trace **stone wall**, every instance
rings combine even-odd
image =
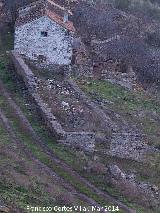
[[[64,28],[56,23],[52,21],[47,17],[45,16],[40,17],[40,18],[28,23],[21,26],[17,26],[15,30],[15,44],[14,49],[20,54],[24,55],[33,60],[39,61],[40,63],[50,65],[48,64],[53,64],[66,65],[70,64],[72,55],[72,34],[69,32]],[[41,32],[47,32],[47,33],[46,37],[42,35],[41,36]]]
[[[30,93],[33,100],[36,104],[38,108],[41,115],[49,129],[52,131],[57,138],[61,138],[65,136],[65,132],[62,127],[58,122],[55,117],[50,111],[50,109],[46,107],[46,105],[40,97],[36,92],[36,87],[37,85],[36,78],[32,72],[29,68],[25,63],[24,61],[17,53],[13,52],[11,53],[11,57],[17,72],[22,78],[24,82]]]
[[[96,132],[90,131],[83,131],[65,130],[52,111],[38,94],[37,87],[38,78],[33,74],[20,55],[13,51],[11,54],[12,59],[16,69],[16,71],[23,79],[28,89],[30,94],[40,113],[46,125],[50,131],[57,139],[60,143],[89,152],[94,152],[97,148],[97,143],[105,145],[105,149],[102,151],[106,155],[115,156],[124,159],[130,159],[138,161],[146,161],[146,155],[149,154],[154,153],[156,150],[152,148],[148,145],[145,137],[142,133],[131,128],[127,122],[127,124],[123,123],[125,132],[123,132],[123,128],[119,128],[118,123],[112,119],[106,111],[88,98],[84,93],[73,80],[69,79],[69,80],[65,79],[68,83],[81,103],[85,103],[97,117],[101,119],[106,130],[106,132],[104,133],[97,131]],[[118,115],[118,119],[120,118]]]
[[[105,139],[104,135],[97,134],[93,132],[66,132],[56,118],[51,111],[37,93],[36,90],[37,83],[37,79],[29,68],[25,63],[21,56],[14,51],[12,51],[10,55],[15,67],[17,74],[21,76],[24,82],[28,89],[32,99],[36,105],[46,125],[50,131],[59,141],[60,142],[66,145],[81,149],[88,152],[93,152],[95,147],[95,143],[99,142],[101,140],[105,140]]]

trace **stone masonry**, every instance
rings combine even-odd
[[[95,147],[95,145],[100,139],[104,141],[106,140],[104,134],[100,135],[97,133],[90,131],[91,132],[83,131],[79,132],[73,131],[66,131],[63,127],[58,121],[57,119],[51,111],[51,110],[42,99],[36,90],[37,82],[37,78],[30,69],[25,63],[21,56],[14,52],[11,53],[11,57],[16,69],[17,74],[21,76],[31,95],[31,97],[36,104],[41,115],[45,123],[48,128],[53,134],[57,139],[60,142],[69,146],[75,147],[83,150],[89,152],[93,152]]]
[[[70,35],[65,35],[67,34],[67,30],[57,24],[53,22],[47,17],[43,17],[39,18],[39,19],[16,28],[15,35],[15,45],[14,49],[21,54],[23,54],[33,60],[40,60],[40,62],[43,62],[47,64],[55,64],[66,65],[70,64],[72,53],[71,42],[72,44],[72,36]],[[42,36],[41,34],[42,32],[46,32],[48,34],[47,37]]]
[[[22,55],[24,55],[30,59],[36,61],[44,66],[53,64],[64,65],[68,65],[71,63],[72,53],[72,43],[73,39],[74,29],[72,22],[66,19],[64,21],[64,17],[67,17],[67,12],[58,5],[54,3],[54,9],[50,5],[50,1],[38,1],[35,5],[35,3],[28,6],[19,10],[19,14],[15,26],[15,38],[14,47],[15,51]]]

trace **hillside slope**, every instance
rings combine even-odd
[[[159,167],[160,157],[159,151],[160,147],[160,107],[159,94],[155,96],[140,88],[134,91],[128,89],[111,82],[96,79],[92,77],[86,78],[83,77],[74,79],[87,96],[91,100],[104,111],[109,120],[113,132],[108,132],[107,144],[100,141],[96,145],[96,149],[92,154],[72,148],[68,148],[62,144],[58,144],[55,138],[50,133],[44,124],[35,104],[31,100],[30,95],[21,78],[15,74],[15,70],[10,60],[6,51],[13,49],[13,36],[7,26],[2,25],[0,29],[0,79],[4,82],[0,82],[0,162],[1,166],[0,173],[0,206],[7,207],[13,212],[25,212],[28,205],[36,206],[40,204],[43,206],[83,205],[81,206],[96,205],[111,205],[119,206],[120,212],[157,213],[160,211],[159,205],[160,197]],[[144,147],[147,147],[144,159],[138,159],[134,156],[139,156]],[[61,100],[66,100],[66,94],[62,94]],[[48,79],[54,81],[53,77],[49,75]],[[48,94],[41,93],[44,98]],[[109,152],[110,146],[114,152]],[[143,138],[144,144],[140,143]],[[112,141],[110,135],[113,134]],[[144,136],[139,139],[139,135]],[[114,141],[118,143],[111,143]]]

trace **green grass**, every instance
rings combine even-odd
[[[27,187],[21,185],[17,185],[12,179],[12,168],[17,172],[15,173],[21,174],[26,176],[26,173],[23,167],[19,167],[21,166],[13,159],[4,152],[4,148],[11,152],[12,146],[16,145],[12,144],[9,136],[5,129],[3,127],[1,123],[0,124],[0,148],[1,152],[0,157],[1,170],[0,177],[0,198],[4,199],[9,205],[14,205],[16,204],[19,208],[26,209],[27,204],[28,205],[39,205],[40,203],[44,205],[53,205],[53,201],[50,201],[49,195],[45,194],[44,195],[44,190],[40,190],[37,194],[36,188],[34,186],[34,181],[32,184],[32,190],[27,188]],[[8,165],[10,165],[11,170],[7,171]],[[8,145],[10,150],[7,149]],[[27,159],[24,160],[27,162]]]
[[[29,150],[31,150],[35,157],[36,157],[42,162],[49,167],[59,175],[64,178],[67,182],[71,183],[78,191],[90,197],[95,200],[103,206],[104,205],[106,205],[105,199],[101,198],[90,189],[88,188],[83,184],[63,169],[57,164],[54,164],[54,163],[51,159],[39,146],[35,144],[31,136],[21,128],[21,125],[17,118],[15,117],[13,113],[8,106],[7,108],[6,106],[7,104],[4,99],[4,103],[0,105],[0,106],[5,112],[8,118],[9,118],[13,128],[15,130],[16,134],[21,141],[27,146]]]
[[[123,110],[125,110],[127,109],[128,111],[139,110],[139,109],[155,111],[158,113],[160,113],[160,103],[159,103],[154,99],[148,96],[141,92],[132,92],[122,87],[111,83],[107,81],[94,80],[90,80],[89,83],[81,85],[81,82],[80,84],[82,89],[83,89],[89,94],[93,95],[97,94],[97,96],[110,101],[114,103],[114,105],[118,107]]]
[[[5,27],[4,25],[3,29],[4,30],[0,29],[1,30],[4,32],[0,32],[0,55],[4,55],[7,53],[5,52],[13,49],[14,38],[13,37],[13,33],[12,33],[10,28],[9,27]]]
[[[134,206],[116,190],[112,187],[107,185],[104,180],[102,182],[102,177],[97,175],[94,175],[90,174],[86,175],[86,172],[83,171],[83,168],[86,164],[89,159],[86,155],[84,159],[80,157],[80,153],[74,150],[68,148],[62,145],[57,144],[55,139],[47,134],[45,127],[44,127],[38,124],[40,123],[34,119],[33,114],[27,111],[24,103],[20,103],[20,100],[18,99],[19,104],[23,110],[23,111],[29,119],[34,129],[47,143],[48,147],[56,153],[58,157],[59,157],[63,160],[73,168],[99,188],[113,195],[123,202],[129,206],[129,207],[134,208]],[[58,174],[65,178],[68,181],[74,182],[74,180],[69,176],[61,170],[59,170],[59,168],[56,168],[56,172],[58,170]],[[90,195],[88,190],[81,185],[75,182],[76,185],[81,188],[80,192]],[[48,165],[52,163],[48,160],[50,159],[43,158],[39,152],[38,150],[38,155],[40,157],[41,161]],[[34,153],[37,151],[37,147],[36,146],[34,147],[30,147]],[[97,200],[96,196],[94,196],[95,200]]]
[[[150,145],[154,145],[156,148],[160,148],[160,126],[159,122],[153,119],[149,119],[146,115],[141,121],[143,125],[143,127],[142,127],[145,134],[147,134],[149,139],[149,143]]]
[[[81,81],[78,82],[81,87],[87,94],[91,96],[93,100],[97,98],[101,98],[108,101],[113,102],[105,105],[110,108],[111,108],[125,118],[126,120],[135,124],[142,129],[144,133],[148,136],[149,140],[149,144],[159,148],[160,144],[160,134],[159,136],[160,128],[160,124],[158,120],[154,119],[156,112],[158,117],[160,114],[160,103],[153,97],[142,92],[133,92],[126,89],[120,86],[111,83],[106,81],[88,80],[87,83],[81,83]],[[134,170],[138,171],[137,178],[140,180],[145,180],[155,184],[159,185],[159,164],[160,160],[159,155],[156,154],[152,156],[148,156],[149,162],[145,164],[141,164],[133,161],[125,160],[125,162],[118,159],[117,160],[110,158],[110,162],[120,163],[124,169],[124,170],[128,169],[129,170]],[[108,157],[100,156],[104,164],[109,163]],[[141,112],[149,112],[150,118],[147,113],[140,117],[135,116],[135,114]],[[154,116],[151,114],[154,113]]]
[[[113,195],[126,204],[130,207],[135,207],[129,201],[118,193],[113,187],[109,186],[102,180],[100,176],[96,175],[92,176],[92,174],[88,174],[88,177],[83,171],[81,167],[84,167],[81,165],[85,165],[82,159],[78,155],[76,156],[70,149],[70,153],[68,149],[68,148],[65,147],[56,143],[56,141],[51,137],[46,133],[44,128],[39,126],[38,130],[36,129],[41,136],[42,137],[46,137],[47,141],[46,139],[47,144],[51,150],[54,150],[58,156],[75,169],[77,170],[77,167],[78,169],[78,171],[90,181],[98,187],[103,190]],[[67,173],[55,165],[53,163],[47,155],[41,150],[37,146],[37,145],[32,143],[30,138],[28,136],[24,136],[24,132],[19,134],[19,128],[21,128],[16,126],[20,124],[14,118],[15,121],[12,121],[12,123],[18,135],[28,147],[37,158],[42,162],[51,168],[55,171],[67,181],[71,183],[75,186],[76,186],[77,190],[91,197],[96,200],[96,201],[106,205],[106,203],[85,187],[80,183],[78,182]],[[7,109],[7,114],[9,115],[10,119],[10,121],[12,116],[11,116],[9,111]],[[33,115],[29,112],[29,117],[30,115],[33,120]],[[6,105],[4,103],[3,107]],[[78,168],[79,165],[81,169]]]
[[[3,126],[0,121],[0,145],[5,144],[9,144],[10,142],[10,140],[9,135],[8,135],[3,127]]]
[[[37,182],[37,184],[35,180],[32,180],[31,185],[29,188],[20,185],[16,185],[16,183],[10,183],[8,179],[12,175],[8,174],[8,178],[3,180],[0,183],[0,195],[7,203],[12,204],[12,203],[25,210],[27,205],[40,206],[52,206],[56,205],[56,203],[54,204],[51,200],[49,195],[44,191],[43,186],[41,183]],[[35,145],[37,144],[32,143],[31,140],[33,141],[29,135],[25,135],[24,132],[21,132],[19,124],[14,118],[9,110],[8,106],[6,111],[9,116],[11,122],[15,131],[16,131],[17,135],[29,149],[34,155],[36,157],[42,162],[50,167],[55,171],[54,165],[50,159],[40,148]],[[6,159],[5,157],[5,162],[0,159],[1,165],[6,165],[12,161],[12,165],[15,171],[21,174],[26,176],[25,170],[18,164],[11,159],[7,157]],[[33,163],[29,159],[24,156],[23,159],[24,157],[25,162],[31,164]],[[61,186],[57,186],[59,191],[61,190]],[[64,176],[68,177],[64,172],[63,176]],[[5,135],[5,130],[3,130],[3,131]],[[2,129],[0,128],[0,129],[2,133]],[[57,167],[56,171],[59,168]],[[4,105],[2,106],[0,107],[4,107]]]
[[[146,135],[148,135],[150,145],[157,147],[160,145],[160,138],[159,134],[160,130],[160,124],[158,120],[155,118],[160,116],[160,102],[154,97],[142,91],[143,92],[133,91],[127,90],[127,89],[117,85],[111,83],[107,81],[93,80],[88,80],[88,82],[82,84],[80,80],[79,79],[78,83],[82,89],[83,90],[94,100],[98,99],[107,100],[106,104],[104,104],[104,107],[110,108],[121,115],[123,117],[130,123],[133,124],[133,123],[137,125]],[[139,116],[139,113],[142,113],[142,116]]]
[[[35,144],[34,145],[33,140],[31,136],[27,134],[28,133],[21,129],[20,124],[17,118],[14,116],[12,111],[8,106],[5,100],[4,100],[1,95],[0,103],[0,107],[4,110],[10,121],[17,135],[21,140],[32,152],[39,160],[45,164],[50,167],[65,179],[69,182],[73,184],[79,191],[91,197],[96,198],[99,202],[103,202],[104,205],[104,203],[103,199],[101,200],[100,198],[85,187],[79,182],[73,178],[69,174],[65,172],[56,165],[54,165],[49,156],[46,155],[42,149]],[[14,94],[16,99],[23,101],[20,97],[18,93],[16,93],[17,89],[15,84],[12,79],[10,73],[9,73],[7,68],[9,60],[8,56],[5,53],[5,51],[11,48],[9,48],[3,49],[3,55],[0,56],[0,77],[5,85],[10,91],[15,92]],[[61,145],[53,145],[53,140],[55,143],[55,139],[53,137],[49,137],[46,133],[43,126],[40,126],[37,122],[36,120],[34,123],[34,119],[31,114],[29,119],[32,119],[33,128],[42,136],[43,135],[44,140],[48,143],[49,147],[55,148],[56,150],[62,158],[70,161],[74,162],[73,155],[66,152],[65,153],[65,148],[60,146]],[[0,48],[2,51],[2,41],[0,44]],[[14,198],[12,192],[10,197]],[[7,47],[10,45],[8,43]],[[9,195],[9,193],[6,194]],[[20,202],[17,203],[20,204]]]
[[[0,185],[0,194],[2,198],[6,200],[6,202],[14,205],[16,203],[19,208],[23,209],[24,212],[25,210],[28,205],[39,206],[47,206],[54,205],[52,200],[51,202],[47,194],[42,194],[41,195],[42,191],[40,191],[36,193],[36,189],[30,190],[25,187],[21,186],[16,186],[15,184],[7,183],[6,184],[5,179],[3,183],[1,180]]]
[[[11,76],[7,70],[8,70],[9,63],[9,59],[8,55],[3,55],[5,56],[0,56],[0,78],[6,86],[8,89],[12,91],[13,90],[15,91],[16,90],[16,86],[14,85],[12,80],[11,77]]]

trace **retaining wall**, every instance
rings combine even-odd
[[[17,74],[21,76],[33,100],[36,104],[41,115],[45,123],[48,128],[54,135],[59,141],[66,145],[74,147],[79,148],[85,151],[94,151],[95,145],[95,143],[101,139],[101,140],[105,140],[105,136],[104,135],[100,135],[93,132],[66,132],[61,125],[57,120],[55,116],[51,113],[51,109],[47,107],[45,103],[41,98],[37,92],[36,85],[37,87],[37,76],[36,78],[31,70],[24,61],[22,57],[17,53],[13,50],[10,54],[12,60],[15,67],[15,72],[16,70]],[[73,86],[70,81],[70,85],[75,89],[77,88],[77,94],[78,92],[78,86]],[[87,101],[86,97],[83,101],[87,102]],[[92,108],[95,110],[93,106]]]

